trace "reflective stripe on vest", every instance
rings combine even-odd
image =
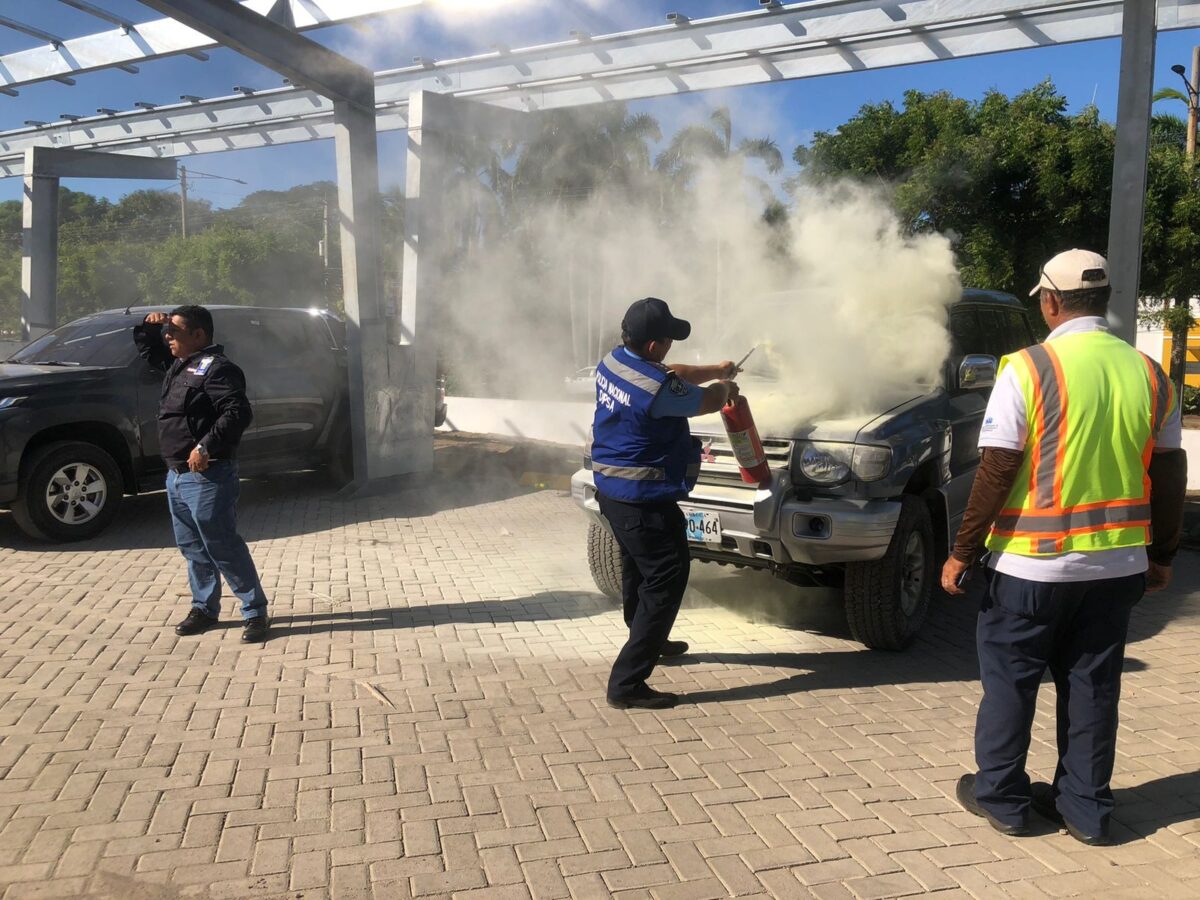
[[[653,397],[660,390],[661,381],[657,381],[618,360],[614,354],[610,352],[603,360],[603,365],[626,382],[645,391]]]
[[[597,401],[591,436],[591,465],[597,492],[611,499],[639,503],[682,499],[692,489],[699,474],[700,443],[691,438],[687,420],[682,417],[655,417],[650,413],[654,400],[670,376],[669,370],[661,364],[642,359],[619,346],[598,363],[596,378]]]
[[[666,479],[665,469],[658,467],[644,467],[622,466],[601,464],[593,462],[592,467],[593,471],[605,476],[613,478],[620,478],[637,481],[662,481]]]
[[[1159,366],[1105,331],[1071,334],[1022,351],[1002,361],[1002,368],[1010,363],[1025,396],[1029,424],[1025,458],[1017,480],[986,542],[994,550],[1032,556],[1139,546],[1149,543],[1150,510],[1148,466],[1155,443],[1173,407],[1172,387]]]

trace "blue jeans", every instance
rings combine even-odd
[[[237,464],[233,461],[212,461],[205,473],[168,471],[166,488],[176,542],[187,563],[194,608],[214,618],[219,617],[223,575],[240,601],[243,619],[248,619],[267,614],[267,600],[246,543],[236,532],[236,506],[240,490]]]
[[[1057,689],[1057,739],[1059,760],[1053,783],[1058,811],[1085,833],[1095,836],[1106,832],[1114,805],[1110,784],[1115,758],[1121,676],[1130,612],[1145,591],[1144,574],[1084,582],[1040,583],[992,571],[988,590],[977,621],[977,645],[984,696],[978,710],[974,745],[978,770],[975,786],[977,802],[1002,823],[1022,824],[1030,804],[1030,781],[1025,769],[1038,690],[1046,669],[1051,672]]]

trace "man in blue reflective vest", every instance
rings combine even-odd
[[[608,704],[615,708],[665,709],[677,705],[677,695],[652,689],[645,683],[660,656],[679,656],[689,648],[685,642],[667,640],[687,586],[690,563],[684,516],[677,503],[694,487],[700,469],[700,444],[691,436],[686,418],[715,412],[739,393],[730,379],[739,371],[731,360],[708,366],[667,365],[662,364],[674,341],[687,339],[692,328],[687,321],[673,317],[665,301],[648,297],[632,304],[622,322],[622,345],[598,363],[596,377],[597,403],[593,426],[592,467],[601,510],[621,550],[625,620],[631,632],[613,667],[607,689]]]

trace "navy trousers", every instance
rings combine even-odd
[[[1106,833],[1114,804],[1110,784],[1115,756],[1121,676],[1130,612],[1146,590],[1144,574],[1110,579],[1063,583],[1035,582],[993,571],[977,622],[977,647],[984,695],[978,711],[975,736],[977,801],[996,819],[1015,826],[1027,821],[1031,782],[1025,770],[1038,689],[1048,667],[1057,689],[1057,742],[1059,759],[1054,778],[1058,809],[1075,827],[1092,836]]]
[[[616,698],[628,696],[644,686],[658,659],[664,642],[668,639],[687,587],[690,565],[685,516],[674,501],[639,504],[621,502],[598,495],[600,509],[610,526],[620,548],[623,567],[623,594],[624,616],[630,633],[612,668],[608,686],[608,696]]]
[[[168,501],[176,542],[187,563],[194,608],[214,618],[219,618],[223,575],[240,601],[242,618],[246,620],[267,614],[267,599],[246,543],[237,532],[236,509],[240,486],[236,461],[213,460],[204,473],[168,471],[166,484]]]

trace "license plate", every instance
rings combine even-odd
[[[689,541],[701,543],[721,543],[721,527],[719,514],[710,512],[698,511],[687,511],[687,536]]]

